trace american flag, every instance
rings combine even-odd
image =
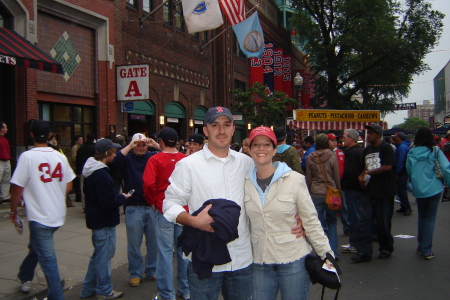
[[[221,0],[220,5],[230,25],[233,26],[245,20],[246,19],[245,14],[245,9],[244,0]]]

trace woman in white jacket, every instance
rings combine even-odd
[[[299,238],[289,233],[293,225],[292,216],[298,213],[303,222],[303,226],[308,237],[319,255],[324,259],[327,252],[332,253],[328,240],[324,233],[306,185],[304,176],[292,170],[284,163],[276,162],[272,164],[272,159],[276,152],[276,138],[274,133],[269,127],[261,127],[254,128],[250,134],[250,153],[255,165],[246,178],[245,191],[245,208],[250,221],[250,227],[254,262],[253,267],[253,298],[260,300],[275,300],[280,290],[282,300],[307,299],[310,285],[310,280],[305,267],[305,256],[311,252],[311,248],[303,237]]]

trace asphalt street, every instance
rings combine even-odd
[[[344,273],[341,277],[342,288],[339,294],[339,299],[373,300],[384,299],[450,299],[450,286],[448,278],[450,267],[449,239],[450,219],[450,202],[440,203],[437,217],[433,248],[436,258],[429,260],[425,260],[416,254],[417,214],[415,207],[415,199],[411,197],[414,213],[410,216],[394,213],[392,235],[408,235],[414,237],[410,238],[395,237],[394,245],[395,250],[391,258],[383,260],[378,258],[378,244],[373,242],[374,255],[372,261],[356,264],[350,260],[351,254],[340,253],[339,265]],[[55,238],[60,271],[65,281],[65,300],[79,299],[79,293],[84,275],[92,249],[90,242],[90,231],[84,227],[84,217],[78,202],[77,208],[70,208],[66,224],[58,231]],[[45,280],[38,270],[35,286],[29,295],[19,292],[19,285],[14,281],[18,267],[26,252],[26,237],[17,235],[8,220],[2,217],[0,223],[0,257],[2,268],[0,268],[0,299],[43,299],[42,292],[45,287]],[[137,300],[142,299],[150,299],[156,292],[156,285],[154,281],[144,280],[141,286],[132,288],[128,284],[128,273],[127,268],[125,226],[122,218],[122,222],[117,229],[118,236],[116,256],[114,257],[112,278],[115,290],[120,290],[125,292],[123,299]],[[313,285],[310,291],[309,299],[320,299],[321,291],[321,286]],[[340,245],[348,243],[348,237],[344,236],[340,224],[338,230]],[[324,299],[334,299],[334,290],[326,290]],[[400,206],[396,204],[396,209]]]

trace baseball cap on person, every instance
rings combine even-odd
[[[132,139],[133,141],[136,140],[142,140],[146,139],[146,136],[144,134],[140,133],[137,133],[133,135]]]
[[[218,106],[216,107],[210,108],[207,112],[204,119],[204,125],[205,127],[208,122],[208,124],[212,124],[219,116],[223,115],[227,117],[233,122],[233,117],[231,112],[228,108],[220,106]]]
[[[276,137],[278,143],[279,142],[284,141],[286,138],[286,132],[284,128],[282,127],[278,127],[273,130]]]
[[[327,136],[329,140],[332,140],[337,138],[337,136],[332,133],[328,133]]]
[[[166,143],[176,143],[176,142],[178,139],[178,135],[176,131],[172,128],[171,127],[167,127],[163,129],[158,133],[157,137],[161,139]]]
[[[189,142],[195,142],[193,143],[203,144],[204,140],[204,136],[198,133],[194,133],[190,135],[188,139]]]
[[[400,132],[398,133],[393,133],[395,134],[391,136],[393,137],[397,137],[398,136],[401,140],[405,140],[407,138],[405,134],[406,133]]]
[[[118,148],[122,147],[118,144],[113,143],[111,140],[104,138],[103,139],[99,139],[95,144],[95,149],[96,153],[103,153],[111,149],[112,148]]]
[[[48,121],[37,119],[39,120],[34,120],[32,124],[31,131],[36,138],[47,138],[51,131],[50,123]]]
[[[371,125],[365,125],[365,128],[368,129],[373,129],[377,134],[381,136],[383,135],[383,131],[380,125],[376,123],[372,123]]]
[[[250,145],[252,141],[256,136],[262,135],[270,138],[276,147],[277,143],[277,139],[274,132],[270,128],[262,126],[261,126],[253,129],[250,133],[249,140]]]

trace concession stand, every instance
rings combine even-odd
[[[378,123],[385,131],[387,128],[386,122],[380,120],[380,111],[374,110],[333,110],[311,109],[301,109],[299,110],[293,110],[293,119],[287,118],[286,123],[287,127],[294,130],[294,144],[299,144],[306,136],[311,135],[314,130],[327,131],[333,131],[349,129],[361,130],[365,130],[364,126],[374,123]]]

